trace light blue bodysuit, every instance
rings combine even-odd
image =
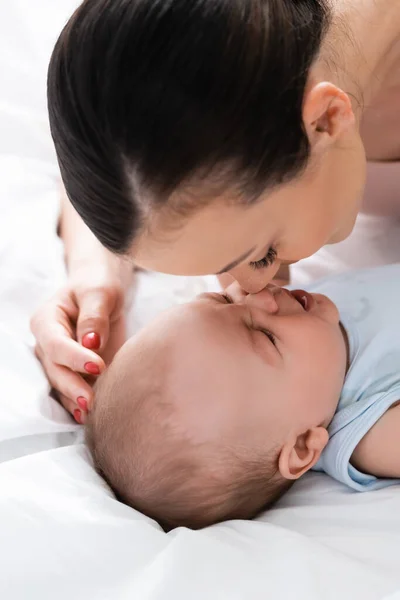
[[[398,479],[382,479],[360,472],[350,464],[350,458],[357,444],[387,410],[400,399],[400,264],[357,271],[325,279],[310,287],[310,291],[324,294],[333,300],[339,309],[342,323],[348,335],[350,354],[350,365],[336,412],[328,429],[330,440],[314,470],[323,471],[352,488],[359,491],[372,490],[399,483]]]

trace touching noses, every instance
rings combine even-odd
[[[272,314],[278,312],[279,308],[275,297],[275,293],[281,290],[277,287],[272,285],[255,294],[250,294],[245,298],[245,302],[252,307],[261,309],[268,312]]]
[[[239,284],[243,290],[250,294],[256,294],[265,288],[273,279],[278,271],[281,263],[277,260],[274,265],[265,269],[254,270],[248,265],[241,265],[235,268],[231,271],[229,273]]]

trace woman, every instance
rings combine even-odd
[[[39,356],[53,386],[60,391],[63,404],[82,421],[93,391],[80,373],[98,374],[105,366],[97,352],[108,361],[125,338],[122,312],[126,290],[131,279],[132,265],[173,274],[192,275],[229,273],[247,292],[260,290],[285,266],[312,254],[325,244],[338,242],[350,234],[363,198],[366,173],[365,153],[372,162],[390,162],[391,176],[400,180],[399,169],[392,163],[400,158],[400,2],[394,0],[173,0],[86,0],[73,16],[58,40],[49,69],[49,106],[51,127],[68,200],[64,196],[60,230],[65,245],[70,284],[32,319]],[[365,195],[370,210],[400,213],[400,197],[385,191],[386,175],[381,176],[380,197]]]

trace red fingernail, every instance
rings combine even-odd
[[[82,420],[81,411],[77,409],[75,409],[73,414],[75,419],[76,420],[78,424],[82,424]]]
[[[91,362],[87,362],[84,366],[85,370],[90,374],[94,375],[98,375],[100,374],[100,370],[98,366],[95,363]]]
[[[88,404],[87,400],[83,397],[78,397],[77,402],[77,403],[83,411],[88,412]]]
[[[96,333],[92,332],[83,336],[82,343],[84,347],[95,350],[99,349],[101,344],[100,336]]]

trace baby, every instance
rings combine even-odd
[[[87,438],[96,466],[120,500],[158,521],[166,530],[182,525],[195,529],[228,519],[253,517],[272,504],[300,477],[311,468],[322,470],[356,490],[370,490],[394,483],[400,475],[400,405],[400,325],[399,310],[400,264],[331,278],[313,286],[313,294],[270,286],[258,294],[246,295],[233,285],[225,294],[205,294],[164,314],[125,344],[97,384],[95,405],[87,425]]]

